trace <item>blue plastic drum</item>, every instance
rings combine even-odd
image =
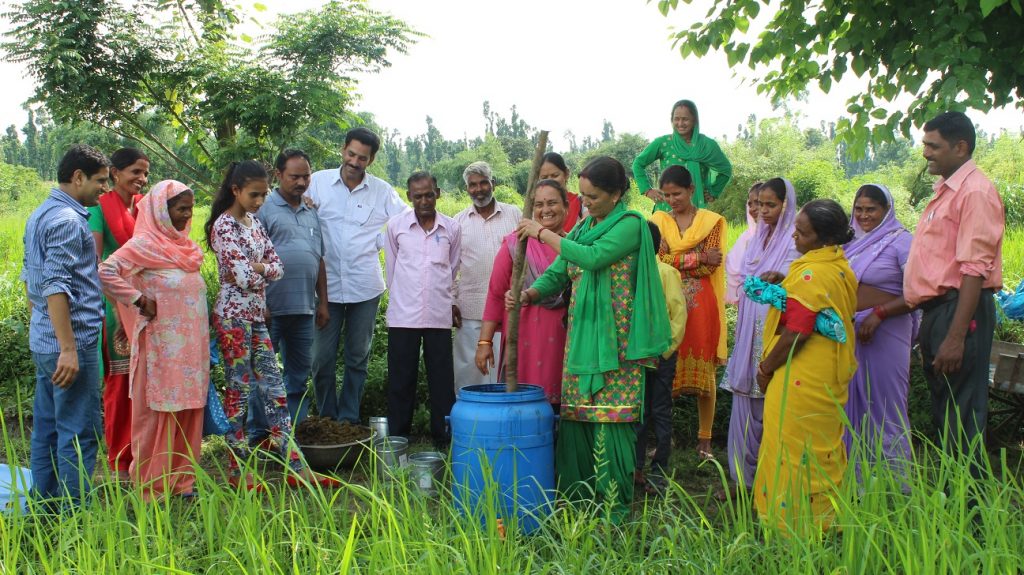
[[[554,415],[541,387],[523,384],[516,392],[507,393],[505,385],[470,385],[459,390],[456,403],[451,412],[453,488],[457,507],[464,513],[486,520],[490,516],[501,518],[506,526],[517,522],[520,530],[529,533],[536,529],[541,519],[550,513],[555,493],[554,456]]]

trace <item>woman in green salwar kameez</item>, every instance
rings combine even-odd
[[[660,190],[654,188],[646,172],[647,166],[658,160],[662,171],[672,165],[680,165],[687,168],[693,178],[695,189],[691,200],[695,207],[702,208],[721,195],[732,176],[732,165],[715,140],[701,133],[698,113],[695,104],[689,100],[680,100],[673,105],[671,117],[673,132],[655,139],[636,157],[631,167],[640,191],[656,202],[655,211],[672,211]]]
[[[610,504],[614,521],[626,518],[633,495],[633,473],[635,466],[635,424],[641,419],[645,368],[654,366],[656,358],[669,347],[671,338],[669,322],[648,225],[641,214],[626,209],[621,199],[630,186],[623,166],[611,157],[597,157],[579,173],[581,195],[589,214],[565,239],[528,219],[521,220],[518,230],[520,237],[533,237],[552,246],[560,255],[522,296],[524,303],[534,302],[560,292],[572,282],[561,404],[561,419],[555,457],[559,491],[570,500],[584,500],[595,494],[600,502]]]

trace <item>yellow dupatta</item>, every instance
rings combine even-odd
[[[809,310],[817,313],[827,308],[833,308],[842,319],[848,336],[847,344],[829,342],[838,346],[838,362],[836,366],[836,379],[847,380],[856,372],[854,317],[856,310],[856,300],[857,280],[846,259],[842,246],[826,246],[808,252],[792,263],[788,274],[781,285],[786,291],[788,297],[797,301]],[[770,352],[780,337],[777,330],[782,315],[773,307],[766,318],[764,333],[764,357]]]
[[[673,215],[667,212],[655,212],[649,220],[658,226],[662,234],[662,239],[668,244],[671,255],[680,255],[695,248],[718,227],[722,243],[723,261],[709,277],[718,309],[720,327],[715,359],[724,364],[728,357],[725,309],[726,276],[724,250],[727,231],[726,221],[721,215],[699,207],[692,223],[685,233],[681,233]]]

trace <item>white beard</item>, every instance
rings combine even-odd
[[[485,199],[481,200],[472,199],[473,205],[478,208],[483,208],[489,206],[494,199],[493,191]]]

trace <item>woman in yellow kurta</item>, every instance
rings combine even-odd
[[[697,450],[702,458],[711,458],[711,432],[715,410],[717,368],[726,363],[727,351],[724,300],[726,284],[722,250],[722,244],[726,236],[726,222],[720,214],[694,206],[692,199],[696,186],[686,167],[675,165],[664,169],[659,182],[659,187],[670,207],[672,212],[655,212],[650,219],[661,231],[663,239],[658,258],[680,272],[687,307],[687,320],[684,338],[678,349],[672,396],[684,394],[699,396],[697,403],[699,424]]]
[[[785,311],[769,309],[764,332],[764,357],[758,368],[757,380],[765,392],[764,427],[754,483],[754,501],[761,519],[800,536],[830,527],[834,514],[834,501],[846,470],[847,456],[843,440],[843,423],[849,383],[856,370],[853,318],[856,310],[857,281],[840,246],[854,237],[844,210],[833,200],[815,200],[805,205],[795,220],[794,243],[802,256],[793,262],[784,280],[778,272],[770,272],[761,278],[774,284],[780,281],[786,292]],[[821,333],[819,314],[828,317],[830,308],[839,317],[830,339]]]

